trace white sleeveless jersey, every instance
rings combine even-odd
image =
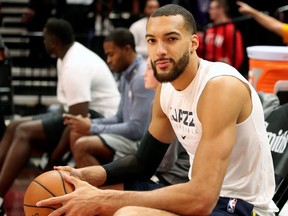
[[[163,83],[161,91],[160,101],[163,111],[169,119],[178,139],[182,144],[190,156],[190,163],[189,178],[191,178],[193,159],[202,135],[202,126],[197,115],[197,107],[198,101],[205,86],[210,79],[219,76],[228,75],[233,76],[248,84],[251,90],[251,94],[253,106],[250,116],[243,122],[237,125],[237,137],[232,151],[231,160],[226,173],[220,194],[220,196],[238,198],[242,199],[253,204],[256,212],[260,215],[274,215],[273,212],[278,210],[272,199],[275,187],[274,172],[270,150],[264,122],[264,116],[261,102],[256,92],[242,75],[235,68],[223,63],[214,63],[207,61],[201,59],[200,66],[194,79],[190,85],[183,91],[178,91],[169,83]],[[213,112],[210,117],[213,117]]]

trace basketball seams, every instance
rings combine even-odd
[[[47,187],[36,180],[34,178],[33,182],[34,182],[41,186],[42,187],[49,193],[54,197],[56,197],[56,195],[50,191]]]
[[[59,170],[55,170],[59,173],[61,180],[63,190],[64,188],[64,193],[67,194],[67,192],[64,178],[62,174]]]
[[[56,210],[58,208],[54,208],[50,206],[43,206],[39,207],[35,205],[31,205],[27,204],[24,203],[24,206],[26,207],[39,208],[43,209],[41,208],[48,209]]]

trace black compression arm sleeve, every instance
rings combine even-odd
[[[103,166],[106,171],[107,175],[107,179],[105,184],[111,184],[122,183],[128,181],[139,179],[148,179],[153,175],[161,161],[169,146],[170,145],[161,142],[155,138],[147,131],[142,140],[136,155],[130,155],[119,159]]]

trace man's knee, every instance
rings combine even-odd
[[[85,151],[87,142],[88,142],[89,137],[85,136],[81,136],[83,137],[78,138],[72,147],[71,151],[72,149],[72,153],[73,152],[77,153]]]
[[[154,215],[161,216],[179,216],[179,215],[169,212],[157,209],[150,208],[137,206],[128,206],[122,208],[117,211],[116,212],[113,216],[139,216],[137,215],[146,216]]]
[[[91,144],[96,147],[96,146],[100,146],[98,145],[102,144],[102,140],[98,137],[100,136],[93,136],[85,135],[87,136],[83,136],[77,139],[74,145],[75,151],[76,149],[79,150],[84,150],[90,146]]]
[[[19,125],[24,123],[30,120],[32,120],[32,117],[25,117],[17,119],[11,121],[6,128],[6,133],[14,134],[16,129]]]
[[[140,207],[131,206],[128,206],[120,208],[118,211],[117,210],[113,216],[135,216],[139,215],[139,211],[138,208]]]
[[[6,129],[6,131],[10,133],[14,133],[16,129],[20,124],[24,122],[25,121],[18,119],[20,120],[14,120],[9,123]]]
[[[23,124],[19,124],[15,129],[15,138],[22,139],[29,139],[30,135],[30,133],[26,128],[24,124],[22,123]]]
[[[38,133],[41,131],[39,128],[40,127],[38,122],[34,121],[30,120],[32,121],[27,121],[19,123],[15,129],[15,136],[21,139],[25,139],[30,140],[38,138],[40,136],[42,136]]]

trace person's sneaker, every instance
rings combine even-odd
[[[4,209],[4,205],[2,204],[0,207],[0,216],[7,216]]]

